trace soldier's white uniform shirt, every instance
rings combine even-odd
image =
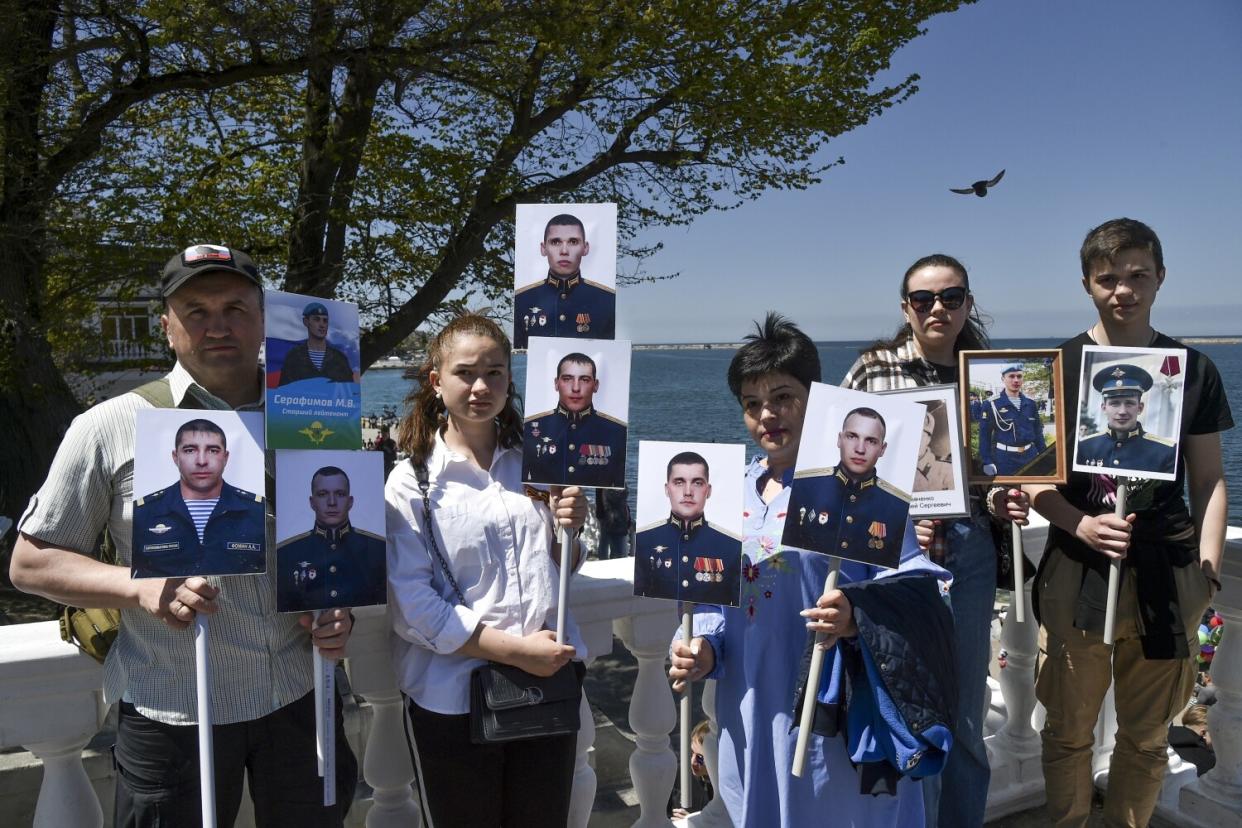
[[[55,546],[95,555],[99,534],[107,525],[121,565],[129,566],[131,561],[133,477],[136,411],[153,406],[137,394],[127,393],[96,405],[73,420],[61,444],[48,475],[19,524],[20,531]],[[313,688],[309,637],[293,614],[277,615],[272,577],[267,574],[207,579],[220,589],[220,611],[211,617],[209,628],[213,676],[211,696],[214,724],[256,720],[302,697]],[[169,724],[193,724],[196,719],[195,667],[193,629],[174,630],[141,609],[123,609],[121,630],[104,663],[104,703],[126,699],[145,717]],[[179,363],[168,375],[173,400],[177,408],[231,410],[230,406],[201,387]],[[269,502],[267,521],[267,572],[275,572],[274,523]],[[166,455],[172,449],[144,442],[139,450]],[[262,398],[237,410],[262,410]]]
[[[438,435],[428,463],[431,509],[436,542],[469,606],[462,606],[424,538],[423,499],[410,461],[403,461],[390,474],[386,487],[388,546],[389,607],[394,631],[393,651],[399,686],[420,707],[443,715],[468,713],[470,672],[484,662],[458,652],[481,622],[499,631],[518,636],[556,627],[560,573],[553,557],[554,533],[548,505],[526,496],[521,478],[522,448],[496,448],[489,471],[480,470],[464,456],[448,448]],[[565,641],[576,648],[576,660],[586,660],[586,648],[575,624],[567,612]]]

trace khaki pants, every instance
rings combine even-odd
[[[1048,712],[1042,734],[1042,758],[1049,815],[1056,826],[1087,826],[1093,791],[1091,764],[1095,728],[1101,704],[1112,679],[1116,680],[1117,735],[1111,760],[1104,816],[1106,826],[1147,826],[1158,797],[1167,764],[1167,726],[1192,696],[1196,673],[1193,656],[1198,650],[1197,628],[1209,596],[1208,580],[1196,562],[1173,571],[1191,658],[1176,660],[1146,660],[1142,653],[1137,622],[1136,585],[1131,573],[1123,580],[1118,602],[1114,647],[1104,646],[1101,634],[1074,629],[1072,622],[1083,567],[1058,551],[1053,550],[1040,582],[1041,646],[1036,695]]]

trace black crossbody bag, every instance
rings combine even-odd
[[[581,662],[570,661],[550,677],[535,676],[517,667],[491,661],[471,671],[469,721],[473,744],[498,744],[519,740],[576,733],[580,726],[581,684],[585,668]],[[466,606],[466,601],[439,548],[434,534],[429,497],[429,478],[425,467],[411,461],[423,501],[424,534],[429,547],[460,603]]]

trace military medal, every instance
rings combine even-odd
[[[871,538],[868,542],[868,547],[875,549],[883,549],[886,536],[886,527],[884,523],[879,521],[873,521],[869,527],[868,532]]]
[[[799,523],[801,524],[805,523],[806,511],[807,511],[805,507],[801,507],[799,511]]]
[[[818,521],[821,526],[822,525],[826,524],[829,518],[829,514],[824,511],[819,512]]]
[[[590,315],[586,313],[579,313],[576,318],[577,330],[580,333],[587,333],[590,329]]]
[[[547,317],[546,313],[540,313],[538,317],[538,323],[541,328],[547,325]]]

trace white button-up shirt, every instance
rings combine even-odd
[[[527,496],[521,479],[522,449],[497,447],[488,470],[480,470],[464,456],[450,449],[438,435],[428,465],[432,522],[436,542],[466,601],[462,605],[424,538],[423,499],[410,461],[400,463],[388,477],[385,493],[387,508],[389,606],[394,632],[394,661],[401,690],[422,708],[442,714],[468,713],[470,672],[483,661],[457,652],[470,638],[480,622],[510,635],[523,636],[545,629],[556,629],[559,574],[555,560],[552,516],[546,504]],[[575,623],[567,616],[566,642],[576,648],[576,659],[586,660],[586,649]]]

